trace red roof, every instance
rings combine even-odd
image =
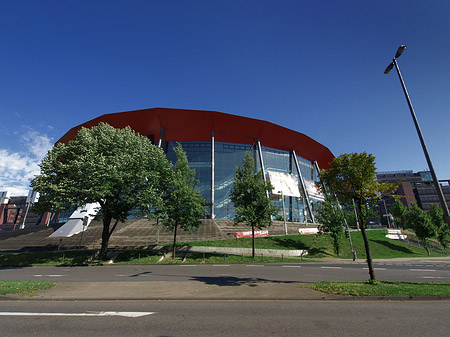
[[[117,113],[105,114],[75,127],[69,130],[58,142],[66,143],[75,138],[78,131],[81,127],[92,127],[103,121],[117,128],[128,126],[142,135],[153,135],[155,141],[158,141],[161,128],[164,128],[163,141],[211,141],[211,131],[214,131],[215,141],[222,142],[248,144],[252,145],[259,139],[262,146],[287,151],[295,150],[296,154],[310,161],[317,161],[321,169],[327,169],[334,156],[329,149],[311,138],[303,134],[266,121],[213,111],[190,110],[162,108],[154,108]]]

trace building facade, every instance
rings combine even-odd
[[[377,173],[377,178],[379,182],[400,183],[398,188],[395,194],[405,196],[400,199],[409,209],[412,203],[416,203],[421,208],[425,211],[429,210],[432,204],[440,205],[438,195],[429,171],[422,171],[414,173],[412,170],[404,170],[406,171],[384,172]],[[450,180],[439,180],[448,208],[450,206]],[[388,210],[394,202],[394,198],[391,197],[383,198],[386,203]]]
[[[264,179],[269,179],[269,172],[281,172],[294,177],[298,184],[300,195],[296,197],[283,195],[286,220],[296,222],[314,222],[314,215],[322,198],[318,192],[315,184],[318,180],[318,170],[327,168],[334,157],[329,149],[304,134],[265,121],[212,111],[205,111],[159,108],[106,114],[75,127],[68,131],[58,142],[66,143],[74,138],[81,127],[92,127],[103,121],[117,128],[129,126],[137,132],[148,137],[154,144],[164,149],[169,160],[175,161],[174,147],[180,142],[187,154],[190,166],[195,170],[201,192],[210,205],[207,211],[208,218],[217,219],[234,219],[235,210],[230,198],[231,191],[237,166],[241,165],[246,152],[250,151],[254,157],[257,169],[261,171]],[[271,197],[281,207],[282,203],[281,196],[274,193]]]

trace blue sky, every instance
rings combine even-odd
[[[366,151],[376,156],[378,171],[427,169],[427,165],[396,73],[382,74],[401,43],[408,47],[398,60],[438,176],[442,179],[450,179],[449,138],[450,68],[450,2],[446,0],[417,1],[413,0],[342,1],[334,0],[313,1],[263,0],[191,1],[113,0],[30,0],[0,0],[0,69],[0,191],[10,190],[17,195],[24,194],[28,187],[28,179],[38,172],[37,164],[53,143],[72,127],[105,113],[159,107],[213,110],[266,120],[306,134],[328,147],[336,156],[345,153]]]

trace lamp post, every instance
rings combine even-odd
[[[393,60],[383,72],[388,75],[395,65],[395,67],[405,95],[411,114],[413,121],[417,131],[424,154],[426,158],[429,169],[432,176],[433,180],[444,215],[444,218],[450,229],[450,216],[448,208],[440,185],[434,170],[430,156],[429,156],[427,148],[418,122],[408,93],[404,82],[398,65],[396,59],[401,56],[407,46],[401,45],[398,49]]]
[[[385,210],[385,213],[387,218],[388,228],[392,227],[391,226],[390,219],[390,215],[387,210],[386,203],[384,199],[381,199],[383,202]]]
[[[288,235],[288,231],[287,227],[286,218],[285,206],[284,195],[283,191],[279,191],[278,193],[281,193],[282,200],[283,212],[283,216],[285,231],[285,235]]]

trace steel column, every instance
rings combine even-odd
[[[304,194],[306,201],[307,206],[312,222],[315,223],[315,219],[313,214],[308,193],[306,189],[302,174],[300,169],[295,150],[292,150],[291,155],[293,156],[296,167],[299,177],[301,184],[302,190]]]

